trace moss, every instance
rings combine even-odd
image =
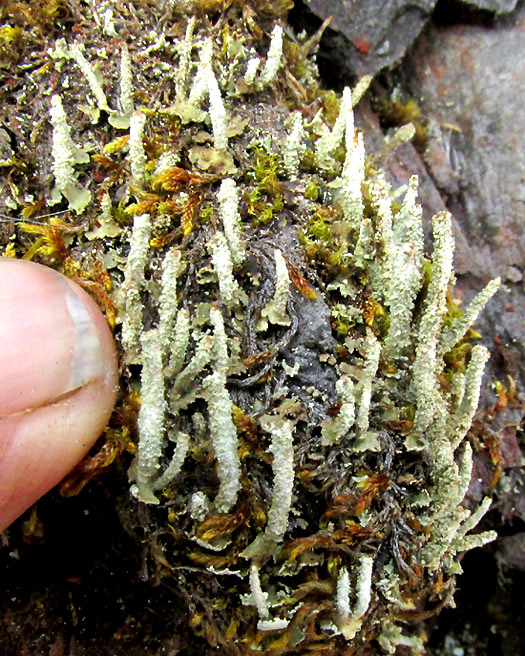
[[[375,105],[383,124],[387,127],[398,127],[410,123],[414,125],[416,132],[413,141],[414,145],[421,151],[425,149],[429,137],[426,117],[422,116],[421,111],[417,103],[414,99],[409,99],[405,101],[382,98],[377,101]]]
[[[309,180],[304,192],[304,197],[313,202],[316,202],[318,199],[320,191],[317,182],[314,180]]]
[[[340,107],[340,99],[337,93],[332,90],[325,90],[320,93],[320,97],[327,123],[332,127],[339,113]]]
[[[66,4],[65,0],[35,0],[31,2],[25,2],[9,1],[5,3],[3,7],[4,15],[9,16],[14,21],[22,25],[29,30],[36,28],[39,30],[43,30],[57,20],[58,16],[66,10]]]
[[[332,327],[338,337],[343,339],[351,333],[355,327],[356,323],[356,319],[351,317],[344,306],[336,305],[332,308],[332,316],[333,318]]]
[[[246,172],[245,177],[248,182],[252,182],[245,193],[245,197],[248,207],[248,215],[253,217],[253,227],[269,223],[284,207],[283,196],[283,185],[282,180],[284,176],[281,157],[275,153],[269,152],[266,148],[256,145],[253,149],[253,162]]]
[[[22,37],[22,29],[18,26],[5,25],[0,28],[0,57],[4,58],[13,47],[16,48]]]
[[[348,272],[350,264],[349,254],[351,246],[349,239],[348,229],[339,212],[334,208],[318,204],[314,212],[300,232],[300,238],[303,245],[305,254],[309,262],[313,265],[320,268],[327,283],[337,275]]]
[[[282,194],[282,185],[281,180],[283,176],[282,164],[281,159],[277,153],[268,152],[264,147],[255,147],[253,151],[253,178],[257,184],[256,189],[260,194],[267,193],[272,199]],[[247,176],[249,180],[252,174],[248,171]]]

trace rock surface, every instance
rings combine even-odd
[[[343,72],[361,76],[367,74],[373,75],[386,66],[390,66],[401,58],[424,26],[436,4],[436,0],[396,0],[386,3],[382,0],[337,0],[333,1],[319,0],[308,0],[308,7],[323,20],[332,15],[331,28],[339,34],[335,37],[335,43],[331,37],[332,53]]]
[[[503,14],[508,13],[514,10],[518,4],[518,0],[462,0],[463,3],[467,5],[473,6],[478,9],[494,12],[497,14]]]
[[[399,62],[430,19],[433,11],[438,3],[437,0],[347,0],[306,0],[305,4],[316,16],[323,20],[332,17],[330,27],[333,32],[325,42],[327,46],[325,56],[338,64],[343,73],[361,76],[367,74],[374,75],[382,69]],[[518,4],[518,0],[460,0],[456,3],[452,2],[451,13],[458,12],[462,9],[486,11],[496,15],[511,13]]]

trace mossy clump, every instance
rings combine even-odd
[[[119,57],[108,51],[103,84],[108,107],[95,108],[93,83],[84,72],[68,73],[69,88],[54,87],[71,121],[71,152],[81,140],[90,161],[71,165],[68,175],[92,194],[84,210],[73,212],[65,195],[53,195],[52,180],[57,178],[57,158],[47,157],[39,173],[46,183],[42,213],[52,206],[64,214],[60,220],[33,217],[37,227],[21,226],[10,250],[60,268],[94,294],[113,324],[121,363],[121,399],[99,455],[69,487],[72,494],[114,461],[134,458],[129,471],[132,495],[126,506],[126,528],[142,547],[155,584],[163,579],[184,608],[174,621],[182,652],[189,654],[393,654],[400,645],[415,655],[423,653],[425,636],[409,624],[451,603],[461,554],[494,538],[493,533],[470,534],[489,504],[468,510],[464,501],[472,466],[472,453],[466,435],[476,407],[486,350],[474,345],[450,294],[452,243],[449,214],[434,216],[435,253],[425,256],[415,177],[400,194],[391,190],[381,171],[366,168],[362,135],[354,128],[351,90],[340,99],[311,87],[312,105],[300,104],[302,82],[312,83],[313,61],[296,61],[290,78],[287,56],[299,57],[299,47],[282,46],[283,31],[243,7],[246,24],[236,23],[241,3],[196,3],[196,9],[213,13],[178,21],[164,38],[133,41],[117,37]],[[17,193],[11,200],[13,220],[33,203]],[[126,97],[126,58],[129,47],[134,90]],[[66,75],[60,63],[71,52],[65,47],[48,81]],[[86,43],[84,57],[91,67],[100,44]],[[45,126],[49,149],[56,153],[57,131]],[[325,105],[329,119],[316,111]]]

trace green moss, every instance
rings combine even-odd
[[[17,46],[20,41],[22,37],[22,29],[18,26],[5,25],[0,28],[0,57],[5,57],[8,53],[10,49]]]
[[[332,90],[325,90],[320,92],[319,97],[320,97],[327,123],[332,128],[340,110],[340,98],[336,92]]]
[[[307,184],[304,193],[305,198],[313,202],[317,202],[320,192],[318,183],[314,180],[310,179]]]
[[[2,9],[3,13],[7,16],[23,30],[17,34],[16,40],[20,39],[23,35],[29,37],[32,29],[35,28],[40,31],[44,30],[57,20],[58,17],[67,12],[66,0],[33,0],[30,2],[11,0],[7,0]],[[8,35],[14,33],[8,31],[5,33]]]
[[[405,101],[382,98],[376,102],[376,108],[385,127],[398,127],[410,122],[414,125],[416,132],[413,142],[416,147],[421,151],[425,149],[429,137],[426,117],[422,116],[421,111],[417,103],[414,99],[409,99]]]
[[[248,215],[252,217],[254,227],[269,223],[284,207],[282,178],[284,177],[281,157],[274,153],[268,152],[263,146],[257,146],[250,149],[253,153],[252,167],[248,168],[245,176],[246,180],[250,182],[249,189],[245,194],[246,201],[248,206]]]
[[[285,53],[290,71],[296,80],[299,80],[305,76],[307,72],[307,55],[301,43],[297,41],[287,41],[285,43]]]
[[[356,327],[356,312],[353,317],[349,315],[348,309],[339,303],[332,308],[332,327],[339,339],[343,339],[350,334],[350,332]]]
[[[199,210],[199,216],[198,220],[199,224],[204,226],[209,224],[212,220],[214,213],[213,207],[209,204],[203,204]]]
[[[464,314],[464,311],[460,304],[454,299],[450,289],[447,295],[447,312],[443,320],[446,327],[451,327],[456,320],[461,318]]]
[[[253,178],[257,184],[257,191],[261,194],[265,193],[274,198],[280,195],[282,191],[282,185],[283,171],[281,158],[277,153],[268,152],[264,147],[255,147],[253,150]],[[250,177],[250,172],[248,172],[248,180]]]
[[[327,282],[339,274],[348,272],[350,264],[349,251],[350,245],[348,229],[339,212],[334,208],[318,204],[316,210],[300,231],[300,238],[304,248],[307,259],[315,266],[320,268],[326,276],[325,281]]]
[[[325,217],[319,217],[310,224],[308,228],[308,235],[309,237],[319,241],[323,241],[330,245],[334,238],[332,226],[327,222]]]
[[[451,349],[444,357],[446,365],[446,373],[448,373],[452,376],[458,372],[465,373],[466,361],[472,349],[472,344],[468,337],[467,337]]]

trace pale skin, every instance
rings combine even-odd
[[[52,269],[31,262],[0,257],[0,532],[60,481],[86,455],[106,426],[115,403],[118,380],[117,360],[113,338],[103,315],[89,295],[77,285]]]

